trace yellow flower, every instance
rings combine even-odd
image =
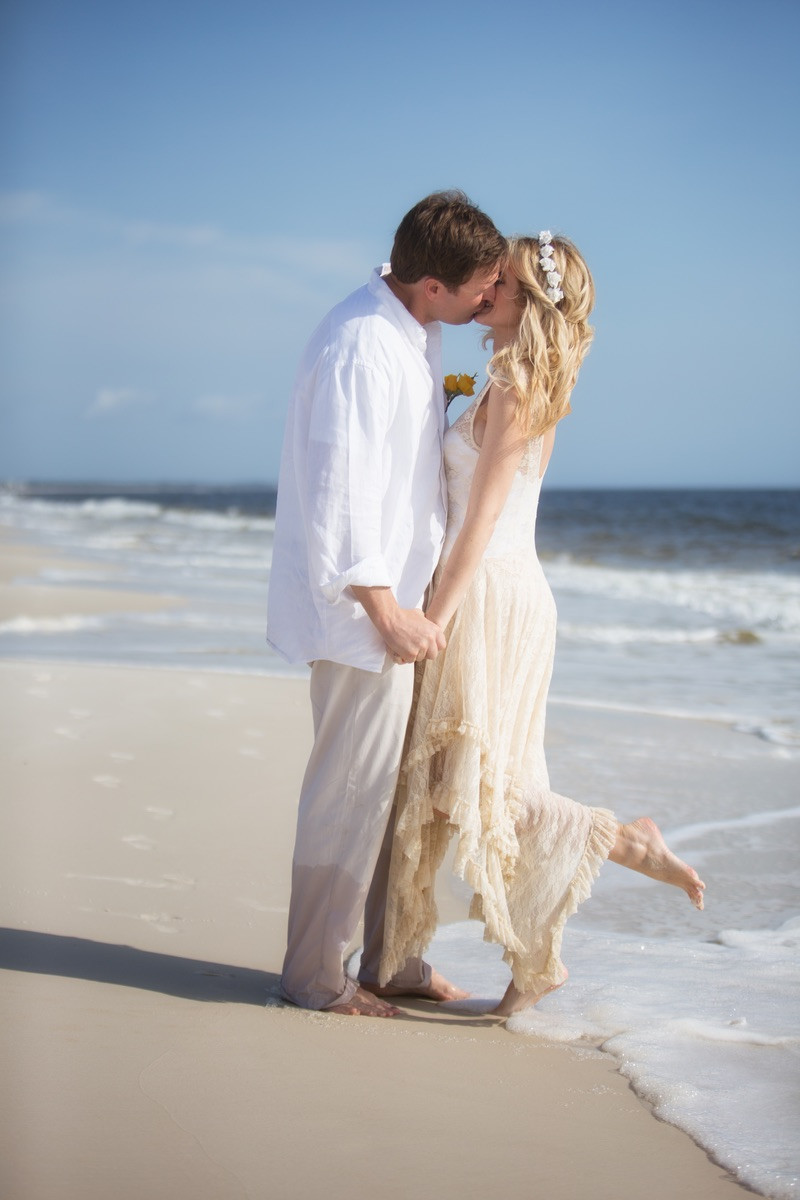
[[[476,374],[470,375],[462,373],[461,375],[450,374],[444,377],[444,388],[447,405],[457,396],[462,395],[468,397],[474,395],[474,387],[476,378]]]

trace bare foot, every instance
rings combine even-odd
[[[400,1015],[400,1010],[394,1006],[386,1003],[377,996],[369,994],[363,987],[359,986],[351,999],[347,1002],[326,1008],[324,1011],[345,1015],[356,1015],[374,1017],[394,1017]]]
[[[640,872],[654,879],[677,886],[685,890],[693,904],[700,910],[704,908],[703,895],[705,885],[694,870],[669,850],[658,827],[650,818],[644,817],[626,825],[620,825],[617,840],[609,856],[612,861]]]
[[[492,1011],[492,1015],[506,1017],[535,1005],[540,999],[561,987],[566,982],[568,975],[565,968],[565,977],[561,982],[539,992],[520,992],[512,982],[508,987],[499,1005]]]
[[[377,984],[363,982],[362,987],[377,997],[389,997],[406,995],[424,998],[439,1002],[466,999],[471,994],[446,980],[437,970],[432,970],[429,984],[425,986],[413,987],[405,987],[388,984],[382,987]]]

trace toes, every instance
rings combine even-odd
[[[367,993],[363,993],[355,996],[350,1002],[330,1007],[326,1011],[342,1015],[348,1015],[387,1018],[392,1018],[400,1015],[400,1010],[393,1006],[385,1003]]]

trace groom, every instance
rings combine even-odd
[[[312,663],[311,686],[315,739],[300,794],[286,955],[282,979],[282,995],[299,1006],[355,1015],[394,1016],[398,1011],[382,995],[416,994],[439,1000],[464,996],[420,959],[410,959],[385,989],[377,988],[393,826],[391,812],[412,696],[414,662],[434,658],[446,644],[441,629],[426,619],[421,606],[443,542],[447,509],[441,446],[445,425],[439,322],[463,324],[492,302],[505,242],[488,217],[457,191],[428,195],[406,214],[397,230],[389,264],[373,272],[367,284],[334,307],[313,334],[301,361],[289,410],[281,464],[269,593],[268,642],[291,663]],[[344,954],[364,916],[364,944],[358,984],[344,974]]]

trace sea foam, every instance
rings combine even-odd
[[[741,1182],[779,1200],[787,1200],[800,1194],[800,1155],[795,1134],[800,1088],[800,1003],[800,918],[793,918],[777,930],[721,932],[714,943],[635,937],[580,929],[579,919],[567,927],[563,956],[571,972],[567,985],[507,1022],[509,1032],[563,1043],[593,1045],[615,1058],[620,1071],[659,1117],[685,1130]],[[498,1000],[510,978],[499,947],[483,943],[481,923],[465,922],[440,928],[427,956],[450,978],[487,1000],[478,1009]]]

